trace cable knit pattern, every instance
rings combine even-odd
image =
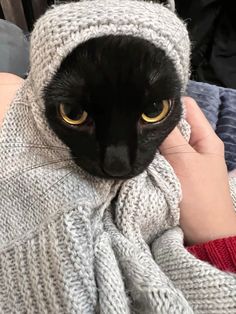
[[[196,259],[184,249],[182,231],[177,227],[179,223],[179,203],[181,199],[180,184],[170,165],[158,152],[153,162],[142,174],[125,182],[99,179],[91,176],[74,164],[67,148],[55,135],[46,124],[42,94],[43,87],[49,82],[64,57],[78,44],[89,38],[106,34],[131,34],[143,37],[165,50],[177,69],[184,90],[188,79],[189,57],[189,41],[184,24],[169,10],[160,4],[131,0],[95,0],[62,5],[48,11],[36,24],[31,40],[31,70],[28,78],[12,103],[0,132],[0,313],[8,314],[17,313],[112,313],[159,313],[188,314],[195,313],[214,314],[236,313],[236,278],[233,274],[221,272],[213,267]],[[187,140],[191,131],[183,119],[178,126]],[[231,180],[232,196],[236,207],[236,181]]]

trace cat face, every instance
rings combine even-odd
[[[147,41],[138,37],[126,36],[114,36],[110,35],[92,39],[79,45],[65,58],[57,72],[44,91],[45,113],[48,123],[55,133],[69,148],[76,163],[91,174],[99,177],[124,179],[135,176],[145,170],[154,157],[159,146],[180,120],[181,112],[180,93],[181,85],[174,67],[163,51]]]

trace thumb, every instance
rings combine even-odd
[[[178,153],[187,152],[195,152],[195,151],[188,143],[184,138],[178,128],[176,127],[167,137],[164,141],[160,146],[159,149],[162,155],[166,155],[174,153],[174,154]]]
[[[197,104],[192,98],[188,97],[184,97],[183,100],[185,106],[186,112],[186,119],[188,123],[189,123],[191,127],[191,131],[190,144],[195,150],[201,153],[207,153],[215,151],[218,141],[218,139],[214,131],[201,110]]]

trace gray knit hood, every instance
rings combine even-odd
[[[188,80],[189,70],[189,63],[190,45],[187,31],[184,25],[176,15],[167,8],[159,4],[140,1],[112,0],[87,0],[89,1],[76,2],[58,6],[48,11],[36,24],[31,37],[31,46],[30,57],[31,69],[29,79],[31,81],[34,94],[37,95],[37,106],[32,108],[37,116],[37,124],[40,116],[40,127],[44,131],[49,129],[44,117],[44,105],[42,99],[42,94],[43,88],[47,85],[65,57],[79,44],[91,38],[106,35],[114,34],[118,35],[122,34],[138,36],[150,41],[160,48],[163,49],[172,61],[180,78],[183,93]]]
[[[218,270],[208,264],[196,259],[184,249],[182,232],[179,226],[179,203],[181,199],[180,184],[171,166],[158,152],[146,171],[138,176],[124,182],[100,179],[91,176],[81,169],[71,160],[68,148],[58,139],[48,126],[44,116],[43,89],[48,83],[66,55],[80,43],[92,37],[110,34],[129,34],[143,37],[164,50],[174,63],[184,91],[188,79],[189,57],[189,42],[185,26],[170,10],[159,4],[132,0],[95,0],[62,5],[49,10],[36,24],[31,39],[31,67],[29,76],[12,103],[0,131],[0,313],[79,313],[118,313],[174,313],[199,313],[210,314],[235,313],[236,301],[236,276]],[[186,139],[191,131],[183,119],[178,126]],[[233,200],[236,207],[236,183],[230,181]]]

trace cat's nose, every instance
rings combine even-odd
[[[130,173],[131,171],[130,159],[129,154],[128,147],[127,147],[123,145],[114,146],[116,145],[111,145],[106,148],[103,165],[103,171],[108,175],[112,177],[124,177]]]

